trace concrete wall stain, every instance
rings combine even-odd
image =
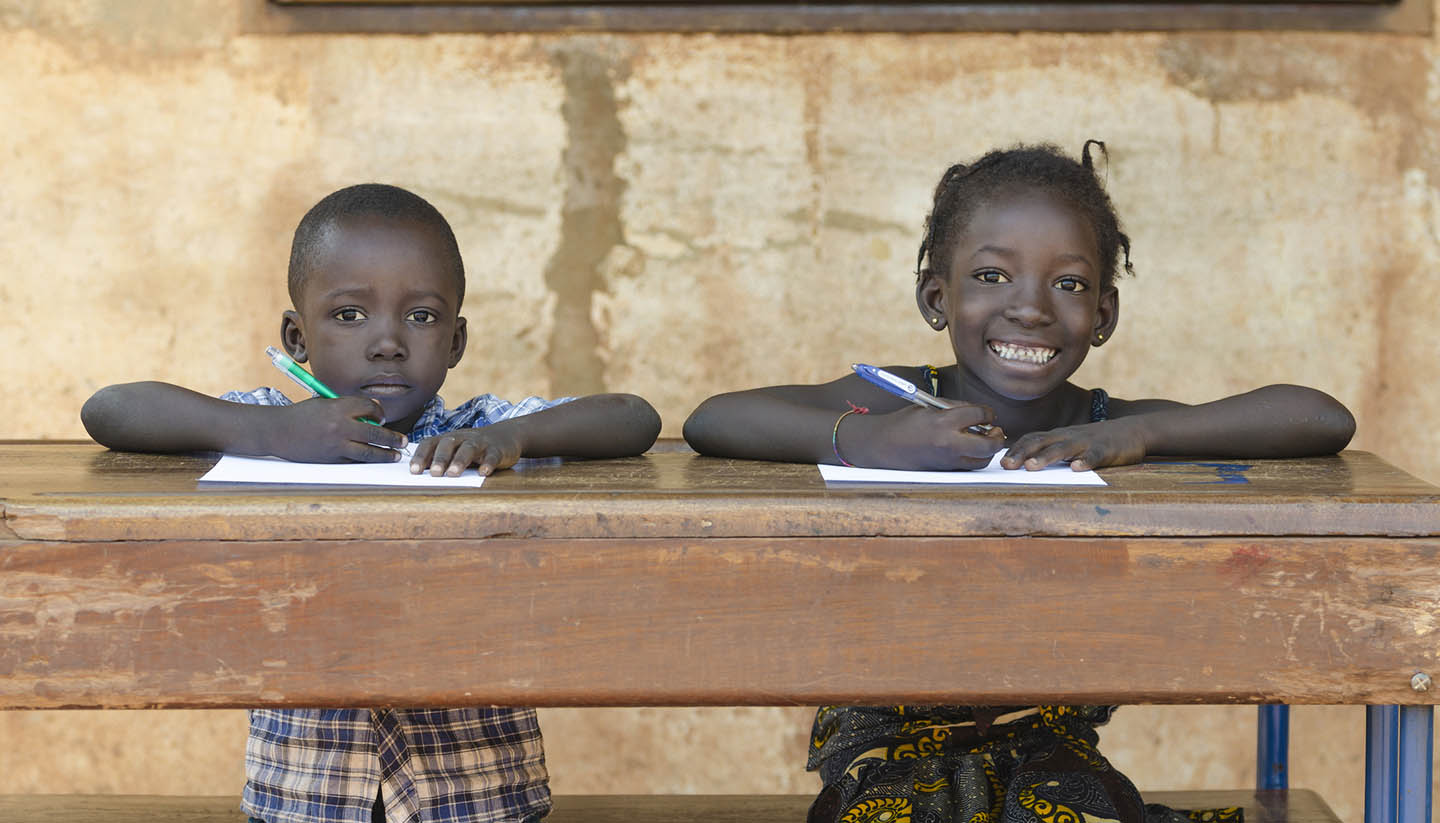
[[[1303,94],[1342,99],[1372,119],[1391,118],[1410,127],[1401,131],[1400,169],[1416,166],[1436,170],[1436,151],[1425,136],[1434,121],[1426,98],[1431,64],[1428,42],[1417,38],[1359,37],[1342,35],[1233,33],[1187,34],[1170,35],[1157,46],[1155,56],[1173,83],[1217,104],[1240,102],[1282,102]]]
[[[565,99],[562,108],[568,140],[564,153],[563,172],[566,178],[559,243],[544,272],[545,283],[555,295],[554,320],[546,356],[552,394],[582,395],[605,391],[602,330],[597,327],[591,312],[594,292],[606,290],[602,267],[612,248],[625,243],[620,211],[625,182],[615,171],[615,162],[625,149],[627,140],[619,116],[616,86],[628,75],[628,63],[621,54],[621,41],[604,38],[577,38],[556,44],[551,56],[564,81]]]

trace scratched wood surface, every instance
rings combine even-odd
[[[813,467],[698,458],[671,443],[649,456],[623,461],[545,462],[500,475],[479,492],[196,487],[213,458],[126,455],[83,444],[0,444],[0,707],[428,705],[770,705],[836,702],[1213,702],[1434,703],[1438,694],[1409,688],[1415,671],[1440,671],[1440,492],[1364,453],[1304,461],[1172,461],[1104,471],[1108,488],[826,488]]]
[[[554,808],[546,823],[683,823],[688,820],[709,823],[750,823],[754,820],[802,822],[813,798],[807,795],[692,795],[680,796],[658,795],[562,795],[554,797]],[[0,820],[11,823],[245,823],[234,796],[209,797],[33,795],[0,795]],[[1185,809],[1244,806],[1246,823],[1338,823],[1338,819],[1314,791],[1258,791],[1146,792],[1144,801]]]
[[[668,443],[655,453],[625,460],[536,462],[492,477],[482,490],[324,489],[275,486],[200,488],[196,481],[217,457],[126,454],[82,443],[0,443],[0,508],[4,518],[0,539],[94,541],[165,539],[231,540],[448,539],[512,536],[547,538],[1034,535],[1039,536],[1440,536],[1440,491],[1367,453],[1288,461],[1161,461],[1101,471],[1108,487],[1049,488],[1012,486],[827,488],[814,466],[702,458]]]
[[[488,540],[219,542],[13,543],[0,551],[0,706],[37,708],[186,706],[767,705],[894,702],[983,704],[1148,702],[1435,703],[1437,692],[1415,693],[1408,682],[1416,671],[1440,671],[1440,539],[1249,538],[643,538],[626,540],[493,538]]]

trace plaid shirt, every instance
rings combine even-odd
[[[265,823],[370,823],[377,792],[381,792],[388,823],[488,823],[537,820],[549,812],[551,803],[540,732],[533,708],[465,708],[461,709],[361,709],[251,710],[246,753],[246,781],[242,798],[242,810]],[[475,428],[552,407],[570,398],[549,402],[531,396],[514,405],[485,393],[448,412],[437,395],[425,408],[410,435],[412,442],[460,428]],[[255,405],[289,405],[292,401],[274,388],[262,388],[249,392],[228,392],[221,399]]]

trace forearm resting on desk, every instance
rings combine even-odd
[[[233,403],[162,382],[143,382],[108,386],[89,398],[82,410],[81,419],[91,437],[101,444],[116,450],[154,452],[218,451],[244,455],[273,455],[306,462],[392,462],[407,441],[403,434],[362,422],[364,415],[381,416],[378,404],[364,398],[314,399],[290,406],[261,406]]]
[[[1271,385],[1246,393],[1195,406],[1172,404],[1150,410],[1147,406],[1165,401],[1136,401],[1126,404],[1117,422],[1128,421],[1141,427],[1146,455],[1273,458],[1306,457],[1337,453],[1348,444],[1355,431],[1354,418],[1342,404],[1321,391],[1293,385]]]
[[[629,457],[643,453],[653,445],[661,428],[661,418],[651,405],[641,397],[630,394],[602,394],[582,397],[555,407],[492,425],[496,427],[515,427],[522,446],[522,457],[544,457],[561,456],[591,458]]]

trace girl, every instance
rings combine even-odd
[[[1197,406],[1162,399],[1122,400],[1068,382],[1089,351],[1109,341],[1118,323],[1117,267],[1131,273],[1128,239],[1094,171],[1088,141],[1078,163],[1051,146],[1017,147],[949,168],[938,185],[917,260],[916,299],[921,315],[933,330],[948,333],[957,363],[949,366],[887,366],[888,370],[959,404],[944,411],[914,406],[851,375],[820,385],[777,386],[719,395],[704,402],[685,423],[684,437],[702,455],[920,470],[975,469],[1008,445],[1004,468],[1035,470],[1066,459],[1076,471],[1138,462],[1151,455],[1258,458],[1324,455],[1342,449],[1353,435],[1354,420],[1342,405],[1324,393],[1297,386],[1271,386]],[[1110,707],[921,707],[821,708],[814,723],[808,768],[819,770],[825,787],[810,810],[810,823],[1066,823],[1089,818],[1137,823],[1179,815],[1162,807],[1144,807],[1134,786],[1099,755],[1095,727],[1109,719]],[[967,429],[981,422],[995,426],[982,436]]]

